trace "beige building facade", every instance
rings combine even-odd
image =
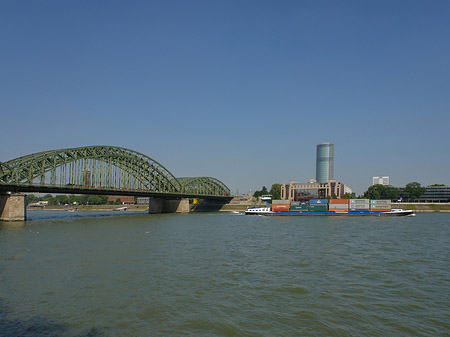
[[[296,181],[292,181],[288,184],[281,184],[281,199],[287,199],[291,201],[304,201],[312,199],[321,198],[334,197],[341,198],[344,194],[348,193],[352,193],[352,190],[347,186],[335,180],[331,179],[326,183],[319,183],[315,180],[311,180],[307,183],[299,183]]]

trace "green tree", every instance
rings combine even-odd
[[[354,199],[356,198],[355,193],[346,193],[340,198],[343,199]]]
[[[26,197],[26,205],[28,205],[32,203],[34,203],[38,201],[38,198],[33,194],[27,194]]]
[[[370,186],[366,192],[364,193],[364,197],[370,199],[379,199],[381,198],[381,194],[380,192],[382,185],[372,185],[374,186]]]
[[[406,185],[403,191],[404,196],[408,199],[412,200],[417,199],[426,192],[426,188],[422,187],[420,183],[416,182],[411,182]]]
[[[373,185],[369,187],[367,191],[363,194],[365,198],[374,199],[387,199],[394,200],[398,199],[399,193],[398,189],[394,187],[389,185],[385,186],[386,185],[376,184],[378,185]]]
[[[269,194],[272,195],[272,199],[277,200],[281,199],[281,184],[275,183],[276,184],[272,184]]]
[[[48,205],[55,205],[56,203],[55,199],[51,194],[47,194],[45,195],[41,198],[38,198],[44,201],[48,201]]]
[[[91,205],[102,205],[106,204],[107,198],[109,197],[102,195],[90,195],[87,200],[87,202]]]
[[[269,194],[269,193],[266,186],[263,186],[261,190],[259,191],[255,191],[253,196],[257,198],[263,195],[265,195]]]
[[[73,205],[74,202],[79,203],[78,197],[74,195],[69,195],[68,198],[68,204]]]
[[[82,195],[78,197],[78,203],[84,205],[88,205],[89,203],[89,195]]]
[[[55,203],[60,205],[64,205],[69,203],[69,197],[66,195],[59,195],[55,196]]]

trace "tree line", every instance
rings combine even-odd
[[[28,194],[26,200],[27,200],[27,204],[36,203],[40,201],[48,201],[48,205],[75,205],[73,204],[82,205],[94,205],[115,204],[121,204],[121,202],[116,200],[115,202],[107,202],[108,196],[104,195],[55,195],[47,194],[43,196],[37,196],[33,194]]]
[[[272,199],[276,200],[281,199],[281,184],[275,183],[276,184],[272,184],[270,191],[268,191],[266,186],[263,186],[261,190],[257,191],[254,192],[253,197],[258,198],[264,195],[271,195],[272,197]]]
[[[407,200],[413,200],[417,199],[425,193],[426,188],[421,186],[421,184],[417,182],[408,183],[402,191],[398,188],[388,185],[387,186],[378,184],[369,187],[367,191],[363,194],[365,198],[374,199],[386,199],[397,200],[400,198]],[[440,186],[436,184],[435,186]]]
[[[425,193],[426,188],[421,186],[421,184],[417,182],[408,183],[402,191],[398,188],[394,187],[390,185],[383,185],[379,184],[371,186],[358,198],[379,199],[384,199],[397,200],[400,198],[407,200],[413,200],[417,199]],[[272,185],[269,191],[266,186],[263,186],[261,190],[254,192],[253,197],[259,198],[263,195],[272,195],[272,199],[276,200],[281,198],[281,184],[276,183]],[[350,194],[346,194],[341,198],[348,199],[357,198],[354,193]],[[435,184],[434,186],[446,186],[441,184]],[[334,195],[333,198],[337,198]]]

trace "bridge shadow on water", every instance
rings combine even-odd
[[[211,212],[220,211],[224,205],[228,204],[229,200],[214,200],[212,201],[206,200],[200,203],[190,205],[190,211],[193,212]]]
[[[39,316],[23,319],[11,318],[11,312],[7,310],[3,300],[0,297],[0,336],[5,337],[15,337],[19,336],[28,337],[49,337],[62,336],[67,334],[72,335],[70,329],[67,325],[55,322],[51,319]],[[75,334],[76,336],[85,337],[95,337],[106,336],[106,329],[94,327]]]

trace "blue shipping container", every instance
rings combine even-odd
[[[310,202],[311,206],[313,204],[328,204],[328,199],[311,199]]]

